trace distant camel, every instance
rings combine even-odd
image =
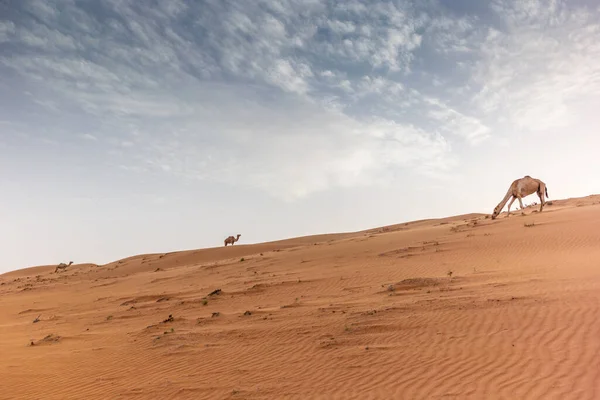
[[[231,236],[227,237],[224,241],[225,246],[228,246],[226,245],[230,244],[233,246],[234,243],[238,241],[241,235],[242,234],[238,234],[237,237]]]
[[[540,199],[540,208],[539,212],[541,212],[545,203],[544,196],[549,197],[545,183],[538,179],[536,179],[527,175],[522,178],[513,181],[503,200],[494,208],[491,218],[494,219],[499,215],[504,206],[511,197],[512,198],[508,205],[508,212],[507,217],[510,216],[510,208],[515,199],[518,199],[521,209],[525,209],[521,199],[536,192]]]
[[[73,264],[73,261],[70,261],[69,264],[61,263],[56,267],[55,272],[56,274],[59,270],[64,270],[69,266]]]

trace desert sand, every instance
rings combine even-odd
[[[522,217],[516,209],[508,219],[504,212],[496,221],[477,214],[399,224],[361,232],[314,236],[246,246],[242,239],[233,246],[179,252],[136,256],[105,265],[75,264],[56,274],[54,265],[31,268],[0,275],[0,399],[388,399],[600,399],[600,195],[582,198],[554,201],[539,214],[531,206]]]

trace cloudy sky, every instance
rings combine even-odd
[[[254,0],[148,1],[8,0],[0,2],[0,178],[1,190],[0,271],[64,261],[103,263],[132,254],[220,246],[227,235],[242,233],[241,244],[315,233],[357,230],[415,219],[470,212],[491,212],[513,180],[527,174],[546,181],[551,199],[600,193],[598,154],[600,112],[600,9],[595,0],[469,0],[382,1],[374,0]]]

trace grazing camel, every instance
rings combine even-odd
[[[504,206],[508,201],[512,196],[512,198],[508,205],[508,212],[507,217],[510,216],[510,208],[515,199],[518,199],[522,210],[524,209],[522,198],[534,193],[536,193],[540,199],[540,212],[541,212],[545,203],[544,196],[549,198],[546,184],[539,179],[535,179],[527,175],[522,178],[513,181],[505,196],[499,204],[494,209],[491,218],[494,219],[499,215]]]
[[[226,245],[230,244],[233,246],[234,243],[238,241],[241,235],[242,234],[238,234],[237,237],[231,236],[227,237],[224,241],[225,246],[228,246]]]
[[[73,264],[73,261],[70,261],[69,264],[61,263],[56,267],[55,272],[56,274],[59,270],[64,270],[69,266]]]

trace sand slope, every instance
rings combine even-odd
[[[600,399],[600,195],[556,202],[540,213],[490,220],[478,214],[395,225],[356,233],[307,237],[262,244],[138,256],[102,266],[91,264],[75,265],[55,275],[53,266],[39,267],[0,275],[0,399],[170,399],[293,399],[446,398],[469,399]]]

